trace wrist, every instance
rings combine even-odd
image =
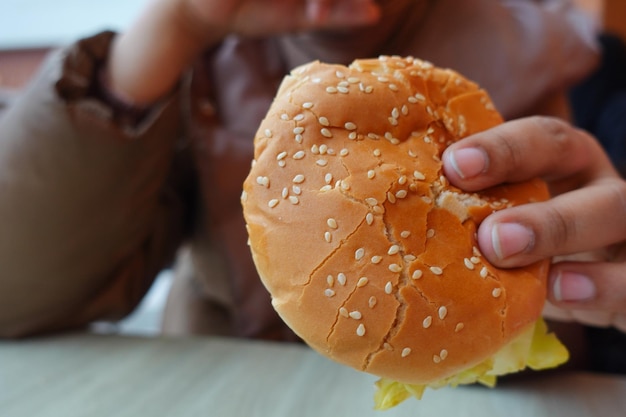
[[[108,62],[103,75],[111,92],[128,101],[140,106],[152,103],[170,91],[178,81],[181,75],[198,55],[207,47],[217,43],[224,37],[220,30],[203,29],[203,33],[199,32],[197,24],[193,25],[185,14],[189,13],[181,1],[161,0],[152,4],[127,31],[119,35],[112,44]]]

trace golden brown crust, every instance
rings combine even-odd
[[[448,144],[502,122],[485,91],[453,71],[436,68],[425,62],[408,58],[385,57],[356,61],[348,67],[315,62],[295,69],[284,81],[255,139],[255,161],[245,182],[242,199],[253,257],[263,282],[272,295],[274,307],[289,326],[317,351],[339,362],[381,376],[408,383],[428,383],[449,376],[486,359],[539,317],[545,298],[546,262],[515,270],[499,270],[488,262],[477,249],[475,231],[478,223],[493,210],[547,198],[547,189],[541,181],[497,187],[480,194],[466,194],[451,186],[442,175],[440,155]]]

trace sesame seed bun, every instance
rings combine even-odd
[[[441,154],[448,144],[503,122],[486,92],[457,73],[413,58],[384,57],[353,62],[349,67],[315,62],[296,68],[283,82],[272,105],[255,138],[255,160],[245,182],[242,200],[251,250],[262,281],[271,294],[274,307],[288,325],[312,348],[336,361],[379,376],[406,383],[425,384],[446,378],[485,360],[539,319],[544,302],[547,261],[511,271],[492,266],[477,249],[476,228],[493,210],[548,198],[547,187],[539,180],[496,187],[481,193],[466,193],[450,185],[442,173]]]

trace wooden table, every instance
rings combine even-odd
[[[383,412],[372,410],[375,378],[331,362],[303,346],[211,338],[148,338],[86,334],[76,334],[16,342],[0,342],[0,417],[145,416],[220,416],[251,417],[255,416],[290,417],[410,416],[438,417],[442,416],[571,417],[587,416],[609,417],[626,415],[626,378],[578,373],[542,373],[532,377],[502,383],[494,390],[477,386],[427,391],[421,401],[409,400],[394,409]]]

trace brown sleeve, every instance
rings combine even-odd
[[[132,311],[161,269],[168,265],[183,237],[186,213],[190,205],[188,192],[194,191],[184,168],[190,168],[182,141],[179,98],[177,93],[139,115],[112,105],[98,97],[96,77],[99,64],[105,59],[112,34],[103,33],[50,56],[35,80],[1,117],[0,124],[0,337],[14,337],[84,325],[96,319],[118,319]]]

